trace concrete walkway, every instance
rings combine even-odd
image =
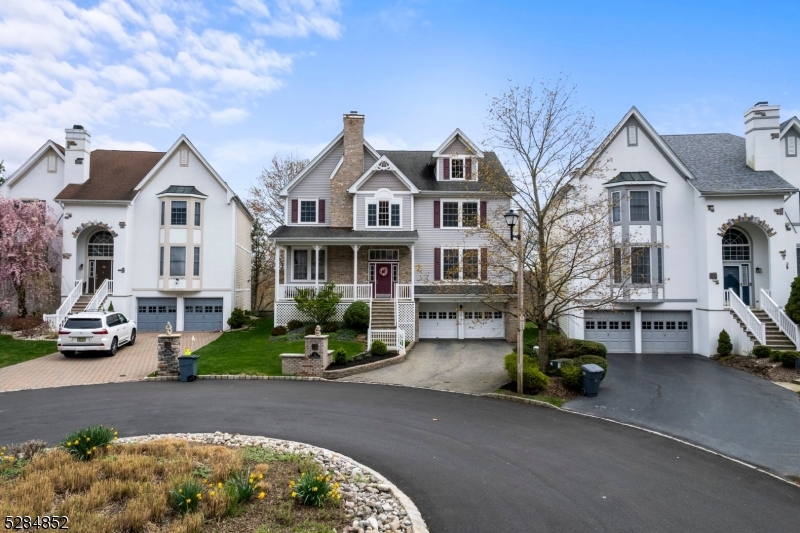
[[[483,393],[492,392],[509,381],[507,373],[504,368],[503,357],[512,351],[512,345],[502,340],[425,340],[419,342],[408,355],[404,363],[341,379],[340,381],[377,383],[409,386],[465,393]]]
[[[669,434],[782,475],[800,475],[800,395],[763,379],[697,355],[609,354],[609,376],[602,382],[599,396],[595,398],[580,397],[566,404],[564,408],[628,423]]]
[[[157,369],[157,341],[158,333],[139,333],[134,346],[121,346],[114,357],[108,357],[103,354],[91,352],[68,359],[59,353],[49,355],[0,369],[0,392],[19,390],[132,381],[140,380]],[[219,337],[220,332],[186,332],[183,339],[196,338],[191,349],[196,350]]]

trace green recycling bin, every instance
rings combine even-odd
[[[179,363],[180,377],[180,382],[193,382],[197,377],[197,368],[198,364],[197,361],[201,355],[194,355],[184,356],[186,355],[177,357]]]
[[[603,368],[595,364],[585,364],[581,366],[583,375],[582,388],[581,393],[588,397],[594,397],[598,395],[599,391],[600,383],[602,379],[604,371]]]

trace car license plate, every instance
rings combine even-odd
[[[78,337],[76,338],[77,342],[84,342],[86,341],[86,337]]]

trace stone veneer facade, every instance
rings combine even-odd
[[[344,144],[343,163],[331,182],[330,226],[336,228],[353,228],[353,200],[348,191],[349,187],[364,173],[364,116],[357,114],[347,114],[343,116],[344,124]]]
[[[181,334],[162,334],[158,336],[157,353],[157,369],[159,375],[180,375],[178,358],[181,354]]]
[[[324,370],[331,364],[331,351],[328,350],[328,335],[307,335],[305,338],[305,354],[281,354],[282,364],[282,373],[285,375],[293,375],[307,377],[321,377]],[[320,355],[317,357],[311,357],[313,351]]]

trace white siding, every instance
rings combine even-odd
[[[0,187],[0,194],[9,198],[20,198],[46,200],[49,207],[53,209],[56,219],[60,217],[63,211],[60,205],[53,200],[64,187],[64,161],[60,159],[54,150],[50,149],[44,153],[42,157],[31,166],[26,174],[17,180],[11,186],[7,185]],[[47,172],[48,155],[57,158],[56,172]]]
[[[249,281],[251,277],[251,235],[252,223],[242,207],[236,204],[236,245],[235,259],[236,263],[235,270],[235,306],[245,310],[251,310],[251,293]]]
[[[359,191],[377,191],[378,189],[385,188],[394,191],[408,192],[407,186],[391,172],[377,172],[359,187]]]
[[[467,147],[461,140],[460,137],[457,136],[453,141],[446,149],[441,151],[442,154],[447,155],[467,155],[472,153]]]
[[[343,154],[343,143],[340,142],[307,174],[288,193],[287,225],[293,225],[291,221],[291,199],[324,199],[326,202],[326,221],[323,225],[329,225],[331,209],[331,174],[341,158]]]

